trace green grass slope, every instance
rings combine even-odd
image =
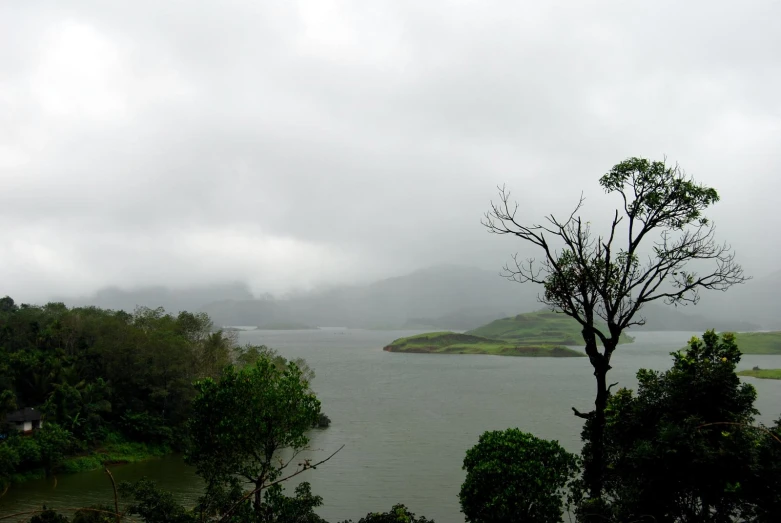
[[[777,354],[781,355],[781,331],[775,331],[773,332],[761,332],[735,333],[737,345],[743,354]]]
[[[580,345],[584,343],[581,333],[582,328],[575,320],[563,314],[543,310],[530,313],[520,314],[516,316],[497,320],[467,332],[470,335],[488,338],[505,340],[525,344],[568,345]],[[619,343],[630,343],[635,340],[630,336],[622,335]],[[605,325],[599,325],[603,332],[607,330]]]
[[[481,354],[532,357],[580,357],[585,355],[579,352],[563,347],[550,344],[519,344],[511,341],[491,339],[473,335],[448,332],[434,332],[398,339],[382,349],[389,352],[426,353],[439,354]]]
[[[781,380],[781,369],[754,369],[750,370],[745,370],[737,372],[737,375],[742,376],[746,376],[763,379],[770,379]]]

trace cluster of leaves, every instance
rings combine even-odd
[[[293,362],[281,368],[269,357],[262,357],[254,363],[239,370],[229,366],[218,381],[208,378],[196,383],[198,395],[193,403],[192,414],[188,424],[192,445],[185,458],[206,482],[206,492],[201,502],[203,510],[210,514],[227,512],[241,498],[244,486],[248,485],[255,491],[253,512],[260,513],[266,510],[261,498],[261,490],[273,484],[308,445],[307,431],[319,421],[320,403],[310,389],[308,382],[303,379],[301,371]],[[290,450],[290,457],[281,460],[278,453]],[[267,496],[274,492],[266,490]]]
[[[71,433],[55,423],[45,425],[42,429],[37,431],[30,437],[21,436],[14,429],[6,431],[6,436],[0,446],[0,480],[9,478],[18,471],[33,470],[43,470],[48,476],[61,461],[65,455],[78,447]]]
[[[392,507],[390,511],[382,513],[369,513],[358,521],[358,523],[434,523],[434,520],[430,520],[422,516],[417,518],[404,504],[397,504]],[[349,520],[341,523],[353,523]]]
[[[463,467],[468,472],[459,495],[462,509],[468,523],[509,523],[519,521],[526,521],[542,523],[559,523],[562,513],[562,490],[578,469],[577,458],[563,449],[557,442],[540,439],[517,429],[508,429],[504,431],[484,432],[476,446],[467,451]]]

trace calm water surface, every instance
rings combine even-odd
[[[370,511],[388,510],[394,503],[405,503],[412,511],[443,523],[462,522],[457,496],[464,474],[460,467],[466,450],[475,444],[482,431],[517,427],[543,438],[556,439],[571,451],[579,451],[580,420],[572,415],[571,407],[588,411],[593,401],[595,384],[586,358],[539,359],[470,355],[437,355],[386,353],[379,349],[391,340],[414,332],[392,331],[334,330],[302,331],[250,331],[241,333],[241,341],[272,346],[287,358],[304,357],[317,373],[313,385],[332,424],[330,428],[311,433],[312,458],[323,458],[344,444],[344,449],[326,464],[298,477],[311,483],[314,491],[325,499],[320,514],[332,523],[348,517],[356,520]],[[12,488],[0,501],[0,515],[39,507],[44,503],[53,508],[110,502],[111,492],[104,473],[99,471],[60,476],[55,489],[52,480],[29,482]],[[694,333],[637,333],[635,343],[618,348],[609,377],[623,386],[635,387],[634,375],[638,368],[665,369],[670,367],[669,351],[682,347]],[[177,455],[142,463],[111,468],[118,480],[135,480],[146,475],[190,504],[201,493],[199,480]],[[781,411],[781,381],[749,379],[759,392],[758,406],[762,422],[771,422]],[[781,366],[781,356],[744,356],[740,368]]]

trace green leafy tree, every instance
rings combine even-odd
[[[187,511],[181,504],[176,501],[171,493],[161,490],[150,479],[144,478],[134,483],[123,482],[119,486],[119,492],[124,496],[132,499],[126,510],[128,514],[138,516],[146,523],[194,523],[198,520],[192,513]]]
[[[0,347],[0,425],[7,414],[17,409],[17,404],[16,397],[13,391],[13,380],[8,360],[8,355]],[[0,427],[1,432],[3,427]]]
[[[314,495],[308,482],[304,482],[296,486],[293,497],[285,496],[281,484],[276,484],[265,490],[263,513],[259,520],[263,523],[328,523],[313,511],[323,504],[322,497]]]
[[[214,329],[213,323],[206,313],[192,313],[185,311],[181,311],[176,319],[177,329],[191,344],[196,345],[204,342],[210,336]]]
[[[73,444],[72,434],[55,423],[46,423],[42,429],[35,431],[33,438],[40,450],[40,463],[47,475],[50,475],[62,461],[65,456],[70,451]]]
[[[37,438],[31,438],[14,433],[8,437],[7,443],[16,453],[19,459],[19,463],[23,469],[41,469],[41,449]]]
[[[463,466],[467,473],[459,495],[462,510],[468,523],[507,523],[514,522],[557,523],[562,520],[562,490],[578,469],[577,458],[563,449],[557,442],[540,439],[517,429],[508,429],[504,431],[490,431],[482,434],[477,445],[467,451]]]
[[[641,370],[637,373],[638,385],[637,394],[623,388],[610,398],[607,405],[605,440],[609,472],[606,476],[606,494],[611,503],[608,514],[616,521],[725,522],[738,520],[749,510],[756,493],[756,478],[759,467],[772,465],[778,471],[781,450],[773,447],[762,448],[764,433],[752,427],[756,411],[753,406],[757,391],[749,384],[741,383],[734,366],[740,361],[740,353],[732,334],[718,335],[709,330],[701,339],[693,338],[686,349],[673,354],[673,367],[665,372]],[[760,458],[759,449],[776,453]],[[584,436],[592,434],[586,430]]]
[[[215,378],[219,376],[223,368],[231,362],[231,352],[233,341],[231,338],[225,336],[222,330],[209,335],[200,345],[200,355],[199,360],[201,367],[201,375]]]
[[[398,504],[393,506],[390,511],[382,513],[369,513],[358,521],[358,523],[434,523],[434,520],[430,520],[425,517],[416,517],[414,513],[410,512],[407,507],[402,504]],[[341,523],[352,523],[351,519]]]
[[[615,166],[598,181],[605,192],[619,196],[620,205],[604,233],[593,231],[590,222],[579,216],[584,202],[582,196],[574,211],[561,220],[550,214],[542,224],[523,225],[517,217],[518,204],[510,204],[510,193],[501,188],[499,203],[493,203],[483,222],[490,232],[515,236],[543,253],[540,262],[516,258],[505,267],[507,277],[521,283],[529,282],[541,285],[543,290],[540,300],[552,309],[572,317],[581,325],[585,348],[597,382],[595,409],[589,413],[574,412],[589,421],[591,446],[588,455],[584,455],[584,474],[592,499],[601,497],[606,472],[603,439],[606,407],[609,395],[607,376],[612,356],[625,329],[645,323],[640,312],[645,303],[660,300],[673,304],[697,303],[702,289],[724,290],[746,280],[729,247],[715,242],[713,226],[702,213],[720,199],[715,189],[697,183],[677,166],[641,158],[629,158]],[[600,320],[606,328],[597,327]],[[693,265],[705,272],[696,272]]]
[[[93,444],[101,440],[105,435],[103,414],[111,412],[112,408],[111,403],[106,399],[110,394],[108,385],[102,378],[98,378],[93,382],[81,381],[74,386],[67,383],[54,385],[43,409],[47,414],[51,415],[50,419],[55,420],[74,434],[77,439]]]
[[[69,522],[68,518],[51,509],[47,509],[44,505],[44,510],[38,514],[34,515],[29,521],[29,523],[67,523]]]
[[[264,345],[255,346],[247,343],[247,345],[234,349],[236,362],[241,367],[255,364],[259,359],[264,358],[271,360],[278,369],[283,370],[290,362],[275,350]],[[303,382],[310,386],[316,375],[314,371],[303,358],[296,358],[290,361],[297,366],[301,373],[301,377]]]
[[[12,476],[15,472],[21,460],[17,450],[6,441],[0,444],[0,491],[4,491],[9,486]]]
[[[71,521],[73,523],[116,523],[116,516],[113,508],[106,505],[94,505],[90,507],[86,507],[75,512]]]
[[[219,381],[208,378],[197,383],[198,395],[193,403],[192,414],[188,424],[192,445],[186,457],[206,483],[206,494],[203,500],[203,510],[213,512],[227,509],[242,491],[242,482],[248,482],[254,492],[253,512],[259,517],[266,509],[262,500],[262,490],[270,486],[308,445],[306,433],[318,419],[321,404],[302,379],[301,371],[293,363],[280,370],[269,358],[261,358],[254,365],[238,370],[228,366]],[[286,459],[280,458],[282,450],[289,452]],[[305,461],[299,466],[306,468],[309,462]]]
[[[13,312],[19,308],[16,305],[14,300],[10,296],[6,296],[0,299],[0,314]]]
[[[781,418],[775,422],[773,426],[760,433],[760,442],[756,449],[756,463],[753,476],[745,485],[745,489],[748,494],[747,499],[750,505],[745,511],[748,520],[757,523],[772,523],[781,521]]]

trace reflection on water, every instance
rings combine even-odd
[[[571,406],[587,411],[593,399],[594,383],[586,358],[545,359],[466,355],[404,354],[383,352],[380,348],[393,339],[413,333],[335,329],[303,331],[249,331],[240,333],[241,342],[263,343],[279,350],[286,357],[305,357],[317,374],[313,385],[332,424],[330,428],[312,432],[313,458],[323,458],[345,443],[345,448],[325,465],[298,477],[312,483],[313,491],[325,499],[320,514],[332,523],[349,517],[355,520],[370,511],[387,510],[395,503],[404,503],[414,512],[444,523],[463,521],[456,496],[464,476],[461,465],[465,453],[483,431],[517,427],[543,438],[557,439],[571,451],[579,451],[580,420],[571,414]],[[103,471],[59,476],[56,489],[50,479],[14,486],[0,501],[0,514],[47,506],[80,506],[111,501],[110,485]],[[622,386],[635,386],[634,374],[640,367],[663,370],[670,366],[669,352],[683,346],[694,333],[637,333],[635,344],[618,347],[610,377]],[[199,480],[177,455],[142,463],[111,467],[118,482],[149,476],[191,505],[200,493]],[[749,379],[759,392],[758,406],[766,423],[779,416],[781,382]],[[744,356],[740,367],[779,367],[781,356]]]

